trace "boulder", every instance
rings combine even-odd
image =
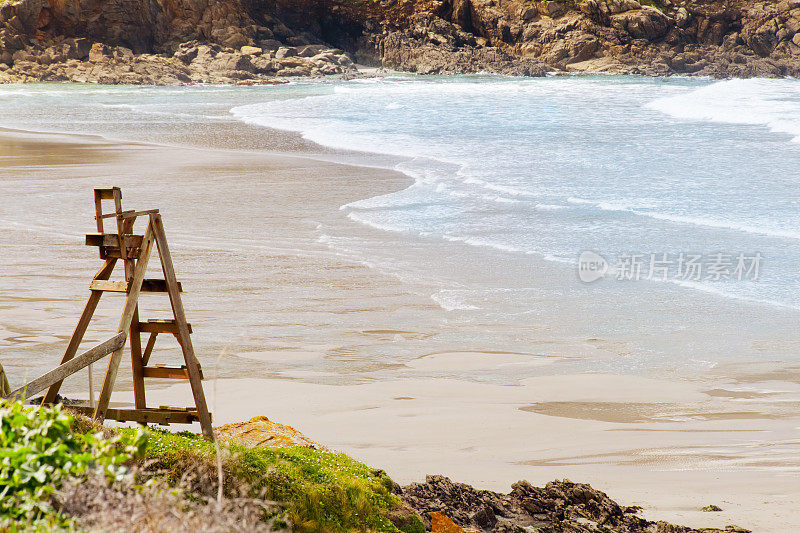
[[[262,55],[260,56],[256,56],[251,59],[251,63],[255,73],[260,74],[274,74],[278,69],[278,65],[272,60]]]
[[[70,39],[66,41],[68,45],[67,59],[73,59],[82,60],[87,58],[91,50],[92,44],[87,38],[77,38],[75,39]]]
[[[18,50],[13,53],[12,58],[13,63],[29,62],[33,63],[37,61],[37,56],[32,53],[29,49],[21,49],[23,50]]]
[[[273,51],[277,50],[282,46],[280,42],[274,39],[266,39],[258,42],[258,46],[265,51]]]
[[[632,10],[638,10],[642,8],[642,6],[638,1],[634,0],[606,0],[605,2],[607,9],[610,14],[616,14],[621,13]]]
[[[275,58],[280,59],[293,56],[297,56],[297,49],[293,47],[279,47],[275,54]]]
[[[553,18],[557,18],[563,16],[566,12],[566,8],[562,2],[552,1],[545,1],[537,4],[538,11],[541,15]]]
[[[260,55],[264,52],[261,48],[250,46],[243,46],[240,50],[240,52],[244,55],[248,55],[253,56]]]
[[[280,77],[307,77],[311,75],[311,70],[305,67],[301,66],[295,66],[297,67],[283,68],[276,72],[276,75]]]
[[[174,57],[182,62],[187,65],[191,64],[197,57],[199,53],[199,49],[195,45],[187,48],[180,48],[174,53]]]
[[[627,33],[632,39],[643,39],[649,41],[654,41],[663,38],[669,30],[671,23],[670,19],[665,15],[656,9],[648,6],[644,6],[640,9],[636,10],[629,10],[618,14],[612,15],[612,26]]]
[[[113,53],[110,47],[102,43],[94,43],[91,48],[88,57],[91,62],[95,62],[102,61],[111,57]]]
[[[303,57],[312,57],[326,50],[329,50],[329,47],[322,45],[307,45],[302,47],[298,48],[296,55]]]
[[[37,30],[40,26],[40,19],[44,23],[44,18],[49,16],[50,7],[47,0],[24,0],[13,4],[16,12],[16,18],[21,25],[21,31],[27,34],[31,34]]]
[[[777,35],[777,28],[774,20],[771,20],[761,25],[752,33],[746,36],[746,42],[748,47],[761,57],[768,57],[777,44],[778,40]]]

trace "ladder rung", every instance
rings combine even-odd
[[[90,290],[99,291],[127,293],[128,282],[105,280],[93,280],[90,285]]]
[[[158,365],[156,366],[143,368],[143,377],[148,378],[173,379],[189,379],[189,375],[187,367],[185,365],[179,366],[174,366]],[[202,369],[200,369],[200,380],[204,379]]]
[[[129,290],[127,282],[106,280],[93,280],[90,284],[90,290],[125,293]],[[158,279],[145,279],[142,283],[141,292],[167,292],[166,281]],[[181,283],[178,281],[178,288],[179,292],[183,292]]]
[[[146,322],[139,322],[139,329],[141,332],[156,333],[165,333],[178,334],[178,327],[174,319],[162,320],[151,319]],[[187,323],[189,333],[193,333],[191,324]]]
[[[144,279],[142,286],[142,292],[167,292],[167,288],[166,281],[161,279]],[[178,291],[183,293],[182,286],[181,282],[178,282]]]

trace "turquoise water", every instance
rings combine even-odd
[[[800,284],[800,203],[797,170],[800,166],[800,82],[793,80],[739,80],[723,81],[621,77],[564,77],[533,79],[477,76],[444,78],[390,77],[347,82],[303,83],[274,87],[135,88],[44,85],[0,88],[1,126],[33,130],[97,133],[116,138],[160,141],[152,132],[182,124],[199,135],[232,120],[297,132],[322,146],[391,156],[362,156],[363,163],[394,167],[414,178],[414,184],[402,191],[341,206],[349,218],[382,230],[422,238],[461,242],[522,257],[531,256],[575,269],[581,252],[591,250],[607,260],[606,279],[621,283],[673,283],[690,295],[696,290],[783,307],[799,307],[794,293]],[[441,304],[447,308],[478,309],[467,291],[456,300]],[[698,268],[685,268],[691,257]]]

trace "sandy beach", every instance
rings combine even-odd
[[[497,265],[497,257],[463,244],[415,240],[358,225],[339,208],[347,203],[405,188],[411,181],[401,173],[323,161],[332,154],[292,135],[243,126],[235,131],[222,127],[214,132],[199,132],[183,146],[173,146],[186,131],[168,131],[153,135],[166,144],[126,143],[95,137],[0,131],[0,358],[14,387],[56,365],[86,298],[89,279],[99,265],[95,250],[82,245],[82,234],[93,230],[91,191],[93,186],[121,186],[126,208],[162,210],[198,355],[206,374],[205,390],[217,425],[263,415],[298,428],[313,439],[387,471],[398,482],[407,483],[437,472],[484,489],[505,490],[520,478],[538,485],[559,477],[589,483],[624,504],[643,506],[643,516],[697,527],[733,524],[768,533],[800,531],[800,438],[800,367],[788,363],[798,346],[785,335],[795,327],[795,312],[724,303],[711,295],[675,305],[693,309],[641,334],[643,317],[659,317],[666,300],[636,301],[635,310],[615,310],[614,302],[593,300],[565,269],[542,262],[532,275],[528,264],[509,256],[495,272],[500,285],[516,278],[540,293],[541,308],[519,320],[469,321],[430,298],[442,289],[424,282],[426,272],[445,273],[457,264],[462,279],[479,278]],[[734,354],[769,352],[763,360],[737,358],[687,376],[657,368],[650,372],[616,371],[616,362],[654,346],[687,346],[699,354],[723,343]],[[113,330],[122,299],[103,301],[85,341],[86,346],[106,339]],[[190,405],[189,386],[157,381],[147,385],[150,405]],[[348,253],[348,238],[398,251],[396,263],[377,268],[361,252]],[[113,401],[131,402],[130,371],[124,361]],[[61,389],[70,397],[86,398],[86,373],[80,373]],[[165,341],[152,356],[161,363],[176,363],[179,352]],[[143,314],[157,318],[167,304],[154,294],[143,304]],[[701,506],[718,505],[723,512],[700,512]]]

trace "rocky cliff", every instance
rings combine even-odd
[[[559,1],[491,0],[0,0],[0,81],[70,80],[115,83],[260,83],[293,76],[351,75],[356,72],[353,62],[427,74],[486,71],[522,75],[542,75],[549,71],[627,73],[653,75],[687,74],[719,77],[796,76],[800,73],[800,0],[763,1],[741,0],[565,0]]]

